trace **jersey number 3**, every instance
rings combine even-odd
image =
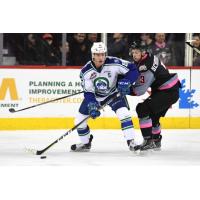
[[[144,84],[145,83],[145,79],[144,76],[140,76],[140,83]]]

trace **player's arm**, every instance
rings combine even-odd
[[[139,72],[138,72],[136,64],[130,62],[122,59],[119,59],[118,61],[120,65],[118,67],[118,73],[119,75],[123,75],[124,79],[128,79],[132,85],[135,82],[139,75]]]
[[[82,72],[80,73],[81,85],[82,86],[84,93],[84,97],[88,102],[91,101],[96,101],[95,95],[94,92],[94,87],[92,82],[90,78],[89,80],[88,74],[83,74]]]
[[[127,61],[123,61],[122,63],[122,67],[120,69],[120,73],[124,75],[123,79],[120,79],[118,82],[118,90],[122,95],[126,95],[130,94],[130,88],[132,84],[136,81],[139,75],[139,73],[135,64],[131,63]]]
[[[145,72],[140,74],[140,75],[133,86],[132,87],[132,94],[130,95],[138,96],[143,95],[148,89],[154,81],[155,79],[154,74],[149,70]]]
[[[88,111],[90,116],[94,119],[99,116],[100,116],[100,111],[98,110],[99,108],[99,104],[95,97],[94,91],[94,87],[92,82],[91,79],[90,80],[86,74],[85,76],[81,73],[80,75],[81,81],[84,92],[84,98],[88,103]]]
[[[133,63],[128,63],[128,66],[127,66],[129,70],[126,74],[125,73],[124,79],[128,79],[132,85],[135,81],[136,81],[139,76],[139,73],[135,64]]]

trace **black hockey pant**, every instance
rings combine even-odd
[[[176,84],[176,85],[169,89],[165,90],[158,90],[152,93],[144,102],[140,103],[136,106],[136,110],[140,123],[140,127],[142,134],[145,139],[151,138],[155,135],[155,138],[159,135],[161,131],[160,126],[160,117],[164,117],[169,108],[173,105],[172,104],[176,103],[179,98],[179,83]]]

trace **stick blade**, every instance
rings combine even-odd
[[[25,152],[35,155],[39,155],[43,154],[45,150],[38,150],[30,148],[25,148]]]
[[[25,148],[25,152],[35,155],[37,155],[37,150],[29,148]]]
[[[43,152],[44,151],[36,151],[36,155],[41,155]]]

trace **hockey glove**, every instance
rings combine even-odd
[[[126,95],[130,94],[130,88],[131,84],[129,80],[127,79],[121,79],[123,80],[119,80],[118,83],[118,90],[122,95]]]
[[[88,105],[88,111],[90,116],[94,119],[100,116],[100,111],[98,110],[99,106],[100,105],[96,102],[90,102]]]

